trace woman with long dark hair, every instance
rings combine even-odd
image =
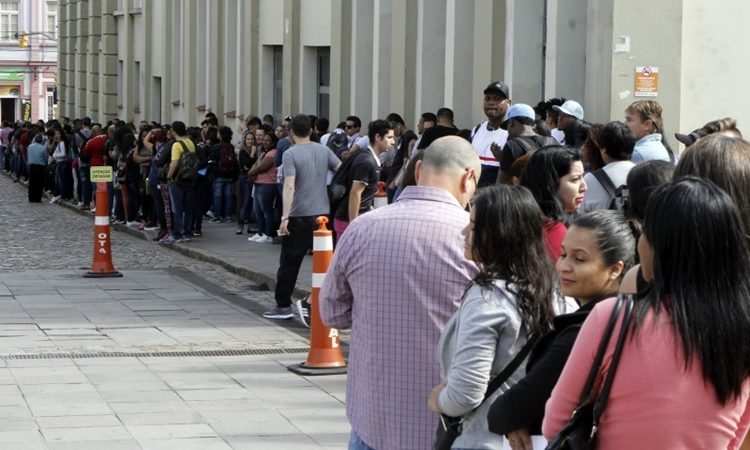
[[[560,245],[565,235],[567,228],[565,221],[568,215],[576,211],[583,202],[586,185],[583,179],[584,170],[580,152],[570,147],[554,146],[547,146],[536,151],[531,155],[521,178],[521,185],[529,189],[539,205],[544,215],[544,230],[550,257],[554,263],[560,255]]]
[[[580,216],[573,222],[562,243],[562,253],[555,266],[563,295],[576,299],[581,306],[576,312],[556,316],[553,321],[553,330],[542,338],[530,354],[525,377],[499,397],[492,405],[488,416],[489,428],[494,433],[507,436],[512,448],[516,450],[532,449],[530,435],[540,435],[545,404],[551,393],[569,355],[582,324],[595,305],[603,299],[617,296],[618,288],[623,275],[634,263],[636,250],[635,230],[621,212],[612,210],[598,210]]]
[[[648,292],[635,306],[633,320],[619,361],[606,408],[600,420],[597,435],[597,447],[612,450],[641,448],[656,449],[734,449],[739,447],[749,427],[748,401],[750,390],[750,353],[745,348],[750,338],[750,256],[739,211],[730,197],[712,182],[694,177],[686,177],[658,188],[649,199],[638,248],[643,276],[651,286]],[[615,300],[605,300],[596,306],[583,325],[566,365],[547,405],[543,428],[544,435],[550,439],[563,427],[576,407],[602,334],[615,304]],[[609,367],[616,340],[611,339],[595,385],[600,384]]]
[[[490,405],[504,388],[497,389],[487,400],[483,401],[489,382],[511,362],[526,344],[549,331],[553,315],[553,301],[557,299],[556,277],[546,252],[542,227],[542,213],[530,192],[524,187],[499,185],[485,188],[478,193],[474,201],[469,223],[463,232],[465,240],[465,257],[477,263],[481,270],[462,298],[459,309],[448,321],[441,336],[438,349],[443,384],[436,386],[430,395],[428,405],[435,412],[454,417],[458,417],[476,409],[463,423],[463,431],[454,444],[454,448],[502,449],[502,440],[488,430],[486,415]],[[505,389],[519,379],[522,371],[517,371],[506,380]]]

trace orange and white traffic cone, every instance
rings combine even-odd
[[[374,208],[376,209],[387,205],[388,203],[387,194],[385,190],[386,184],[380,180],[377,184],[377,190],[374,196]]]
[[[108,195],[106,183],[97,182],[96,201],[96,207],[93,260],[92,269],[82,276],[88,278],[123,277],[122,273],[115,270],[112,262],[108,205]]]
[[[333,246],[332,231],[328,230],[326,226],[329,218],[321,216],[317,218],[319,229],[314,232],[313,253],[312,290],[310,312],[311,327],[310,348],[306,361],[302,363],[288,366],[288,370],[301,375],[326,375],[347,373],[347,364],[341,352],[338,330],[325,326],[320,318],[319,307],[319,300],[320,290],[333,257]]]

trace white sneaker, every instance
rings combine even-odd
[[[83,202],[79,202],[78,201],[77,206],[79,209],[83,208],[84,205]]]
[[[61,197],[62,196],[53,196],[49,203],[52,204],[54,204],[60,201]]]
[[[264,236],[259,233],[256,233],[256,234],[252,236],[247,239],[250,242],[256,242]]]
[[[127,223],[126,221],[126,226],[133,228],[137,228],[140,224],[140,222],[134,221],[128,221]]]
[[[254,242],[259,243],[272,243],[273,241],[273,239],[269,236],[262,236],[257,240]]]

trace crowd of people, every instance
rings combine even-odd
[[[576,100],[554,98],[534,105],[512,102],[507,84],[497,80],[483,89],[484,122],[460,130],[449,107],[422,114],[414,131],[397,112],[370,122],[365,130],[358,116],[348,116],[330,131],[328,119],[300,114],[275,124],[272,116],[249,118],[242,130],[234,131],[209,113],[200,125],[113,122],[101,126],[89,118],[2,126],[0,160],[15,179],[28,178],[28,201],[39,202],[47,190],[53,203],[67,201],[93,211],[90,166],[110,165],[116,177],[108,186],[111,221],[156,232],[154,240],[167,245],[203,236],[202,222],[237,222],[236,235],[248,233],[250,243],[281,243],[274,307],[263,317],[284,321],[295,316],[291,298],[303,258],[311,249],[317,216],[330,215],[337,247],[321,293],[320,314],[327,326],[352,329],[346,409],[352,428],[349,449],[502,449],[505,441],[513,450],[542,448],[556,439],[580,404],[591,372],[595,392],[611,372],[612,385],[587,400],[603,395],[609,400],[594,431],[597,448],[741,448],[750,423],[750,354],[743,346],[750,338],[750,146],[731,118],[715,120],[688,134],[674,134],[687,149],[678,155],[668,143],[659,102],[638,99],[623,112],[623,119],[599,124],[585,122],[583,108]],[[634,297],[633,318],[616,325],[629,337],[615,353],[616,339],[604,340],[603,362],[596,367],[597,352],[608,324],[619,317],[622,296]],[[390,205],[375,210],[375,197],[382,182]],[[310,305],[298,300],[295,312],[307,323]]]

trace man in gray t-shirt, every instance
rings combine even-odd
[[[330,211],[326,182],[326,176],[329,170],[337,170],[341,162],[331,150],[310,140],[312,125],[307,115],[296,115],[290,125],[292,136],[295,144],[286,151],[282,157],[284,181],[283,188],[283,213],[278,234],[283,238],[275,293],[276,307],[262,315],[266,318],[279,320],[292,318],[291,298],[304,257],[312,246],[317,217],[321,215],[328,215]],[[306,324],[306,317],[310,306],[299,303],[300,316]]]

